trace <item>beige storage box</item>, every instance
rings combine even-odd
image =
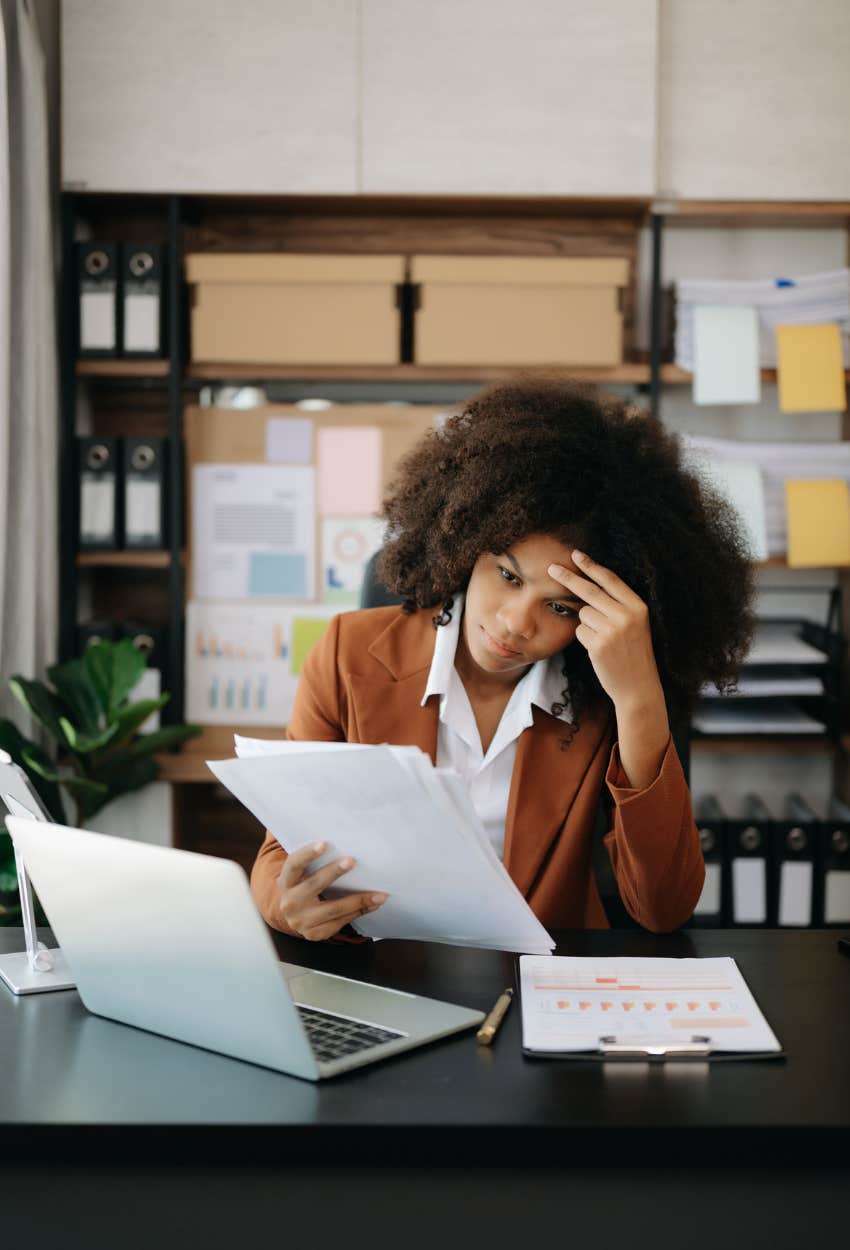
[[[193,362],[258,363],[293,365],[377,365],[398,363],[400,356],[400,316],[396,287],[405,280],[403,256],[369,256],[277,254],[193,254],[186,257],[187,281],[192,285],[191,358]]]
[[[617,258],[511,258],[431,256],[413,258],[412,281],[420,285],[414,340],[416,362],[425,365],[481,365],[514,366],[546,365],[611,366],[622,363],[622,328],[621,293],[629,278],[629,260]]]

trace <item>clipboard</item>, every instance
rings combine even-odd
[[[660,1062],[785,1059],[785,1053],[738,969],[734,959],[522,956],[519,962],[519,982],[522,1019],[522,1053],[526,1058],[591,1061]]]

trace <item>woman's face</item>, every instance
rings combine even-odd
[[[515,543],[506,551],[497,555],[485,553],[476,561],[466,592],[463,633],[467,651],[477,668],[488,674],[516,678],[533,663],[558,653],[573,641],[578,623],[578,611],[583,603],[548,575],[548,566],[556,562],[577,573],[571,558],[571,550],[549,535],[533,535]]]

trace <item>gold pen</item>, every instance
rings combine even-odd
[[[507,988],[500,996],[476,1035],[478,1043],[482,1045],[491,1045],[497,1031],[513,999],[514,993],[513,988]]]

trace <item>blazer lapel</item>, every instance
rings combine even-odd
[[[433,655],[435,640],[432,608],[409,615],[398,613],[367,650],[385,669],[385,680],[350,673],[345,676],[356,728],[357,741],[375,744],[390,742],[397,745],[414,745],[426,752],[436,764],[439,707],[439,698],[430,698],[427,706],[421,707]]]
[[[427,682],[428,668],[402,680],[381,682],[353,674],[348,677],[349,696],[356,726],[357,741],[371,744],[416,745],[430,756],[432,763],[436,763],[439,705],[439,699],[434,695],[425,707],[420,706]]]
[[[530,892],[553,841],[564,824],[588,772],[597,757],[602,740],[609,730],[606,717],[587,717],[569,747],[562,750],[561,744],[568,730],[567,724],[534,707],[534,723],[521,734],[518,744],[511,784],[506,820],[504,864],[519,889],[526,895]]]

